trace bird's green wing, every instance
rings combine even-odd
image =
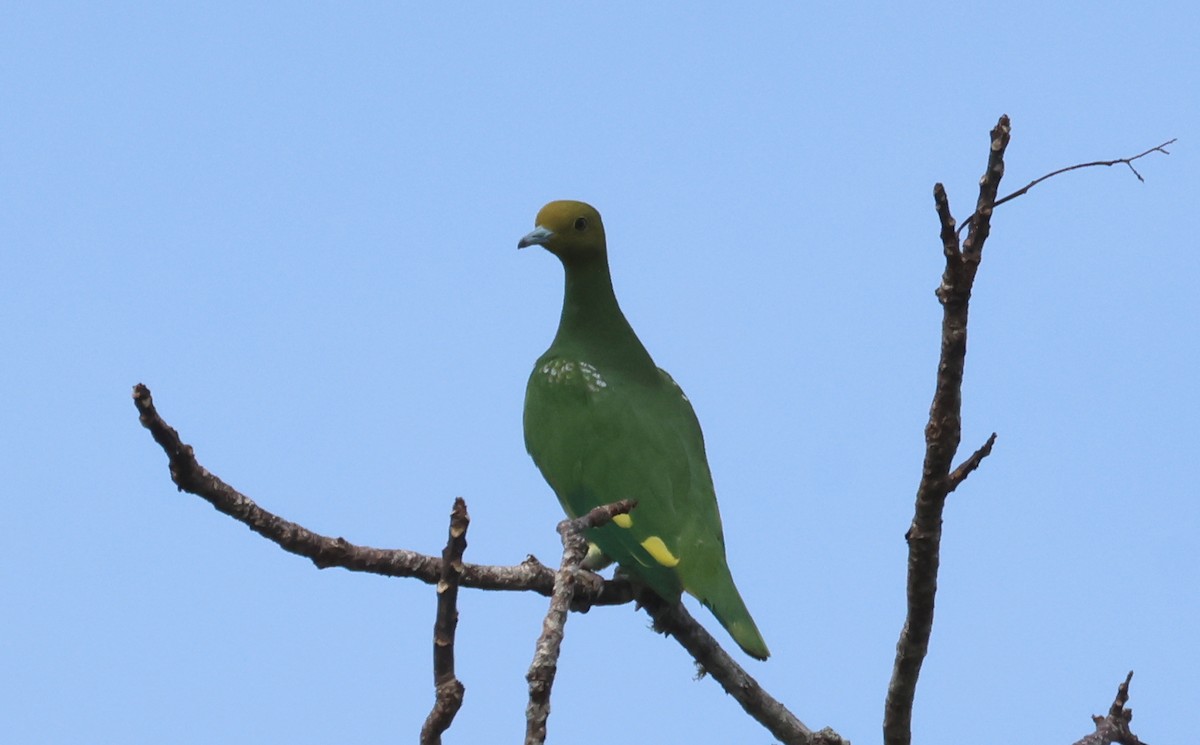
[[[547,355],[538,361],[527,386],[524,420],[526,447],[569,515],[578,516],[597,506],[623,499],[637,499],[637,509],[587,536],[608,556],[665,599],[675,601],[683,588],[707,605],[749,654],[765,658],[767,650],[737,591],[727,566],[720,518],[705,454],[702,432],[690,403],[666,373],[651,381],[602,371],[584,361]]]
[[[677,565],[679,513],[676,494],[684,491],[690,478],[688,457],[671,430],[648,420],[639,409],[647,397],[642,385],[608,377],[586,362],[559,358],[540,359],[527,386],[524,418],[526,447],[570,516],[578,516],[599,505],[629,498],[639,502],[633,513],[588,534],[590,539],[608,556],[669,601],[677,599],[683,586],[672,565]]]

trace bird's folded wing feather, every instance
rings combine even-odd
[[[625,564],[629,558],[654,570],[686,556],[698,538],[705,546],[723,542],[700,428],[691,406],[679,387],[664,372],[659,386],[606,374],[579,360],[542,359],[531,375],[526,395],[525,430],[527,449],[571,515],[579,515],[596,506],[630,498],[639,501],[628,527],[614,526],[596,535],[602,550]]]

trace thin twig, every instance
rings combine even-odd
[[[953,492],[981,463],[984,458],[990,455],[996,439],[996,433],[992,433],[984,444],[965,461],[956,468],[948,475],[947,493]]]
[[[1103,161],[1099,161],[1077,164],[1059,169],[1035,179],[1019,189],[995,201],[991,207],[997,207],[1028,192],[1031,188],[1044,181],[1058,175],[1071,171],[1084,168],[1102,166],[1109,167],[1125,163],[1140,182],[1146,182],[1143,177],[1132,164],[1137,160],[1153,153],[1158,152],[1166,155],[1170,154],[1166,147],[1175,143],[1178,138],[1174,138],[1134,156]]]
[[[465,687],[455,674],[454,649],[455,634],[458,620],[457,601],[459,582],[463,569],[462,558],[467,545],[466,534],[469,524],[469,517],[464,499],[458,496],[455,500],[451,515],[447,543],[443,551],[441,577],[437,585],[438,602],[434,628],[433,660],[435,703],[421,730],[420,745],[441,745],[441,736],[451,725],[463,702]]]
[[[961,248],[944,186],[936,184],[934,194],[946,266],[936,294],[943,307],[940,357],[937,369],[935,391],[925,432],[926,450],[921,479],[918,487],[913,521],[906,535],[909,548],[906,619],[899,638],[892,677],[889,682],[884,717],[884,741],[886,745],[910,745],[913,706],[920,669],[927,652],[932,627],[940,553],[942,515],[948,493],[990,453],[993,438],[955,471],[958,481],[954,482],[950,469],[961,438],[961,399],[966,350],[969,299],[985,242],[990,232],[990,219],[1004,165],[1003,159],[1012,129],[1008,117],[1003,115],[991,133],[988,165],[980,184],[976,210],[966,224],[970,230]]]
[[[1131,670],[1124,681],[1119,685],[1117,694],[1106,716],[1092,716],[1096,730],[1077,741],[1074,745],[1109,745],[1114,742],[1123,745],[1147,745],[1132,732],[1130,727],[1133,711],[1126,707],[1129,696],[1129,686],[1133,674]]]
[[[546,724],[550,711],[550,696],[572,597],[576,589],[576,577],[587,551],[587,542],[584,536],[586,530],[608,524],[616,514],[626,514],[637,505],[633,500],[623,500],[615,503],[598,507],[578,518],[559,522],[558,529],[563,545],[562,563],[556,575],[549,608],[543,622],[543,628],[536,645],[532,663],[526,676],[529,686],[529,701],[526,712],[527,718],[526,745],[541,745],[546,739]]]
[[[430,584],[439,583],[442,573],[441,558],[402,549],[383,549],[353,544],[343,538],[321,535],[271,513],[200,465],[191,447],[182,441],[177,431],[164,421],[155,408],[150,389],[139,383],[133,390],[133,398],[141,422],[168,456],[171,478],[179,489],[203,498],[219,511],[232,517],[287,551],[308,558],[320,569],[339,567],[352,571],[397,577],[411,577]],[[552,594],[555,572],[530,555],[520,565],[508,566],[463,564],[460,586],[486,590],[531,591],[547,596]],[[631,602],[633,597],[629,582],[619,579],[601,581],[597,579],[578,588],[571,609],[583,610],[596,605],[617,605]]]

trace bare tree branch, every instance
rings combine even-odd
[[[1134,156],[1104,161],[1097,161],[1064,167],[1044,175],[1034,180],[1017,190],[995,201],[991,206],[994,208],[1023,195],[1036,185],[1055,176],[1074,170],[1091,167],[1104,166],[1109,167],[1120,164],[1126,164],[1141,183],[1146,181],[1133,165],[1134,161],[1156,152],[1166,155],[1170,154],[1166,147],[1176,142],[1178,138],[1174,138]]]
[[[451,515],[447,543],[442,555],[441,576],[437,585],[438,602],[434,628],[433,662],[435,693],[435,703],[420,733],[420,745],[441,745],[441,736],[451,725],[463,702],[465,687],[455,675],[454,652],[455,634],[458,620],[457,601],[459,582],[463,568],[462,558],[467,545],[466,534],[469,524],[469,517],[464,499],[458,496],[455,500]]]
[[[550,696],[572,597],[576,589],[576,578],[587,551],[587,542],[583,535],[586,530],[607,524],[616,515],[629,513],[637,504],[632,500],[623,500],[615,503],[598,507],[577,519],[560,521],[558,529],[563,545],[562,565],[556,575],[549,608],[543,622],[543,629],[536,644],[533,660],[526,677],[529,687],[529,703],[527,707],[526,745],[542,745],[546,738],[546,724],[550,711]]]
[[[344,539],[320,535],[265,510],[199,464],[191,447],[183,443],[177,431],[164,421],[155,408],[150,390],[140,383],[132,391],[140,421],[168,455],[171,477],[178,488],[203,498],[221,512],[236,519],[289,552],[309,558],[318,568],[340,567],[352,571],[399,577],[410,577],[432,584],[440,582],[445,564],[443,559],[401,549],[380,549],[352,544]],[[787,722],[799,721],[746,674],[689,615],[687,624],[664,627],[691,652],[696,643],[684,641],[692,637],[705,639],[706,658],[697,658],[698,662],[714,672],[712,677],[742,704],[765,713],[752,715],[774,732],[801,731]],[[490,566],[462,563],[459,586],[486,590],[531,591],[552,597],[559,575],[531,556],[517,566]],[[591,572],[576,572],[570,581],[569,609],[584,612],[593,606],[626,604],[634,598],[630,582],[619,577],[608,581]],[[812,743],[839,743],[842,739],[824,730],[813,735]],[[748,678],[754,684],[747,686],[741,683]],[[718,655],[728,663],[717,662]]]
[[[139,418],[168,456],[171,478],[179,489],[203,498],[219,511],[232,517],[287,551],[308,558],[320,569],[335,567],[386,576],[411,577],[430,584],[438,583],[442,574],[441,558],[401,549],[382,549],[352,544],[344,539],[321,535],[269,512],[198,464],[191,446],[182,442],[178,434],[156,411],[150,390],[139,383],[132,392]],[[530,591],[549,596],[553,590],[554,572],[531,556],[517,566],[463,565],[460,586],[487,590]],[[616,579],[590,583],[576,592],[572,609],[582,610],[595,605],[625,604],[632,600],[632,591],[627,580]]]
[[[767,693],[753,677],[745,671],[691,615],[682,603],[667,603],[650,592],[645,592],[638,598],[653,620],[655,629],[674,637],[696,661],[702,673],[713,677],[742,707],[749,715],[765,727],[773,736],[786,745],[849,745],[847,741],[829,728],[814,733],[780,702]]]
[[[922,474],[917,493],[914,518],[906,536],[909,547],[906,620],[901,632],[885,705],[884,736],[885,745],[910,745],[913,704],[920,669],[926,655],[932,628],[939,562],[942,516],[947,496],[990,452],[994,436],[951,475],[951,465],[961,439],[961,392],[965,363],[969,299],[985,242],[990,232],[990,221],[1004,167],[1003,158],[1012,129],[1007,116],[1002,116],[992,132],[987,169],[980,183],[976,211],[967,222],[969,233],[961,248],[944,186],[937,184],[933,190],[946,263],[942,280],[936,294],[943,307],[941,352],[937,370],[935,391],[925,432],[926,450]]]
[[[198,464],[191,447],[157,413],[148,387],[138,384],[132,391],[139,418],[168,456],[171,478],[180,490],[193,493],[287,551],[309,558],[318,568],[338,567],[388,576],[412,577],[439,587],[434,654],[436,702],[421,732],[421,743],[439,743],[462,703],[464,688],[455,676],[453,651],[458,587],[537,592],[552,598],[527,676],[530,689],[525,743],[544,743],[551,696],[568,611],[631,602],[636,590],[622,577],[607,580],[579,568],[587,547],[582,532],[634,507],[627,501],[599,508],[584,516],[558,525],[564,548],[560,568],[556,573],[531,556],[517,566],[470,565],[462,562],[468,518],[464,500],[456,499],[447,546],[440,558],[400,549],[376,549],[317,534],[265,510]],[[935,390],[925,431],[926,450],[912,524],[905,536],[909,547],[906,619],[900,635],[885,706],[884,745],[910,745],[915,690],[931,636],[939,564],[942,520],[946,499],[991,453],[997,434],[951,471],[961,439],[961,407],[969,301],[995,207],[1022,195],[1042,181],[1072,169],[1124,163],[1143,181],[1132,162],[1157,151],[1167,155],[1171,140],[1132,157],[1074,165],[1042,176],[1003,198],[997,199],[1011,127],[1005,115],[991,132],[991,146],[975,209],[960,229],[955,222],[943,184],[933,187],[946,268],[936,294],[943,308],[941,347]],[[830,728],[812,732],[731,658],[680,603],[667,603],[648,591],[640,599],[658,630],[673,636],[694,657],[703,674],[710,675],[752,716],[784,744],[839,745],[848,742]],[[1097,729],[1076,745],[1144,745],[1128,728],[1133,713],[1125,708],[1131,674],[1120,687],[1108,717],[1094,717]]]
[[[1074,745],[1110,745],[1115,742],[1121,745],[1146,745],[1130,728],[1133,711],[1125,707],[1129,697],[1129,685],[1134,672],[1130,671],[1123,683],[1119,685],[1117,695],[1106,716],[1092,716],[1096,731],[1077,741]]]

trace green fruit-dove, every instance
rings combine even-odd
[[[527,384],[524,414],[525,447],[571,517],[622,499],[636,499],[638,507],[586,536],[602,554],[668,602],[678,602],[684,589],[705,604],[747,654],[763,660],[770,654],[734,583],[727,563],[721,522],[699,422],[688,399],[670,376],[656,365],[621,312],[611,284],[604,230],[599,213],[587,203],[555,200],[538,212],[534,229],[519,241],[518,248],[539,244],[560,259],[565,269],[565,297],[558,331],[548,350],[538,359]]]

